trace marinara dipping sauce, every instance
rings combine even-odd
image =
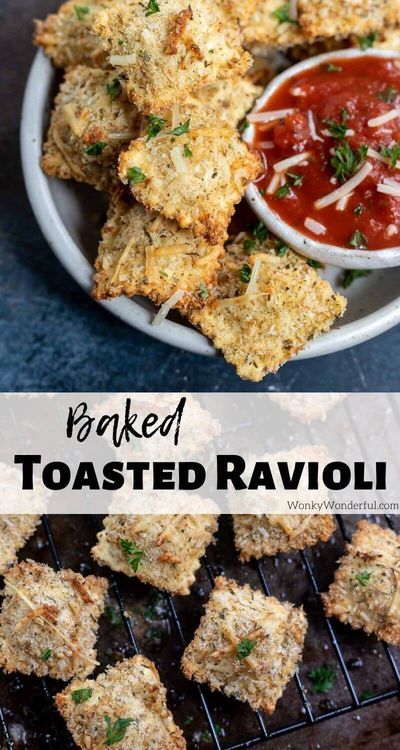
[[[269,207],[289,225],[308,237],[336,246],[373,250],[400,246],[400,60],[367,55],[353,58],[337,58],[317,65],[287,80],[272,94],[263,110],[248,116],[255,128],[254,146],[265,156],[266,172],[256,184]]]

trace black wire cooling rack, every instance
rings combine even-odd
[[[300,552],[303,568],[306,574],[311,593],[314,598],[337,662],[336,667],[343,677],[350,699],[343,704],[316,714],[312,707],[306,690],[299,674],[295,675],[294,681],[302,706],[302,719],[284,724],[270,730],[266,727],[266,719],[260,711],[256,715],[259,730],[253,736],[232,744],[226,744],[221,737],[210,706],[207,690],[197,684],[196,688],[199,702],[209,728],[209,737],[216,750],[243,750],[286,734],[317,724],[321,722],[400,695],[400,675],[395,656],[391,648],[386,644],[381,644],[395,683],[395,688],[380,691],[370,697],[362,697],[353,680],[336,633],[337,625],[325,617],[320,599],[317,577],[309,552]],[[126,613],[124,600],[116,576],[110,571],[109,576],[110,586],[115,598],[131,649],[136,653],[140,651],[131,618]],[[166,596],[169,615],[182,649],[186,644],[186,638],[176,603],[172,596]],[[59,740],[59,747],[64,749],[65,745],[59,737],[57,726],[59,719],[56,710],[53,706],[51,693],[47,680],[44,678],[40,680],[43,700],[49,712],[53,712],[55,735]],[[49,518],[44,515],[43,526],[55,568],[59,570],[62,566]],[[7,750],[14,750],[14,745],[6,717],[6,711],[0,705],[0,725]],[[254,564],[261,586],[266,595],[270,595],[270,589],[262,562],[258,562]],[[213,566],[205,556],[203,562],[210,584],[213,585],[214,577]],[[348,537],[342,517],[337,515],[338,526],[345,542]],[[386,523],[393,529],[393,524],[390,516],[386,516]],[[93,522],[97,530],[99,524],[97,519],[93,517]],[[219,565],[218,574],[222,572]]]

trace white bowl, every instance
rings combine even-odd
[[[303,234],[289,225],[274,211],[270,208],[258,190],[257,185],[252,183],[246,191],[246,198],[257,215],[266,226],[276,235],[297,250],[301,254],[325,264],[329,264],[348,269],[374,269],[400,266],[400,247],[372,251],[344,248],[324,243],[323,241],[315,240]],[[269,99],[282,84],[297,74],[333,59],[344,58],[355,58],[367,55],[388,58],[396,57],[400,59],[400,53],[386,50],[379,50],[369,49],[364,52],[358,49],[349,49],[321,54],[302,61],[290,67],[274,78],[266,88],[262,95],[256,102],[252,112],[256,112],[264,108]],[[243,133],[243,139],[249,143],[253,142],[255,130],[254,125],[250,124]]]
[[[48,60],[40,50],[34,60],[26,86],[21,123],[21,155],[26,188],[34,213],[46,239],[58,258],[75,281],[90,295],[92,285],[93,265],[105,203],[103,196],[90,188],[71,181],[50,180],[41,172],[40,161],[43,138],[48,124],[50,107],[55,90],[56,74]],[[319,356],[341,350],[364,341],[385,331],[400,321],[400,269],[385,273],[381,272],[358,280],[348,291],[349,306],[345,316],[331,331],[314,340],[297,357],[301,359]],[[156,309],[149,301],[141,297],[121,298],[99,304],[129,325],[162,341],[194,353],[214,356],[217,352],[204,336],[184,323],[179,316],[156,327],[150,326]],[[328,268],[326,275],[334,286],[338,286],[338,269]]]

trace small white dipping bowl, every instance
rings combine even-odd
[[[349,269],[374,269],[400,266],[400,247],[370,251],[366,250],[353,249],[327,244],[320,240],[314,240],[288,225],[278,214],[269,207],[260,193],[256,184],[252,183],[246,191],[246,198],[253,210],[265,225],[279,238],[305,256],[323,263]],[[263,109],[270,98],[283,83],[302,72],[329,61],[342,58],[357,58],[368,55],[383,58],[400,58],[400,53],[388,50],[376,50],[372,49],[364,51],[357,49],[339,50],[315,56],[295,64],[274,78],[269,84],[260,98],[256,102],[252,114]],[[248,144],[253,142],[255,131],[254,125],[250,123],[243,133],[243,138]]]

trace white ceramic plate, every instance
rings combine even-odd
[[[56,82],[56,75],[48,59],[39,50],[32,66],[25,91],[21,127],[21,147],[23,171],[28,195],[37,220],[50,246],[70,274],[86,292],[90,294],[92,283],[92,266],[105,206],[104,197],[88,187],[70,182],[47,179],[41,170],[40,161],[43,136],[48,124],[49,113]],[[356,280],[346,292],[349,302],[345,317],[328,333],[311,342],[298,357],[303,359],[331,353],[362,342],[385,331],[400,321],[400,268],[383,271],[374,271],[370,276]],[[157,327],[150,326],[156,309],[149,301],[138,297],[133,299],[123,298],[101,303],[106,309],[130,325],[162,341],[195,353],[215,355],[216,351],[204,336],[184,323],[178,316]],[[325,275],[337,288],[341,272],[330,267]]]

